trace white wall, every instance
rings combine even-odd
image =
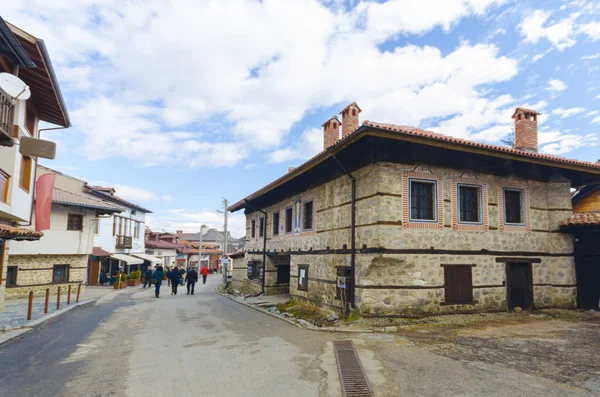
[[[120,203],[109,201],[110,203],[124,208],[125,210],[122,212],[106,218],[100,218],[98,233],[94,237],[94,246],[99,247],[111,253],[123,253],[127,254],[134,253],[145,253],[144,241],[145,219],[145,213],[138,210],[135,215],[132,216],[131,209],[123,207]],[[129,230],[127,231],[127,235],[134,236],[134,221],[141,222],[139,229],[139,233],[138,238],[132,238],[132,249],[116,249],[116,236],[113,236],[113,224],[115,215],[127,218],[129,219]],[[98,198],[97,196],[90,195],[90,197]]]
[[[175,249],[148,248],[145,251],[146,254],[154,256],[163,259],[163,265],[169,266],[176,266],[176,259],[177,253]]]
[[[51,215],[51,230],[45,230],[42,238],[38,241],[26,242],[28,241],[12,241],[10,245],[10,255],[58,254],[62,255],[91,254],[92,250],[93,236],[93,224],[92,222],[95,218],[95,211],[85,209],[76,207],[67,207],[53,203]],[[67,230],[67,221],[69,213],[83,215],[83,231],[71,231]]]

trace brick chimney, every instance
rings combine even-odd
[[[322,125],[324,129],[323,131],[324,139],[324,150],[335,144],[339,139],[339,127],[341,123],[337,117],[338,116],[333,116],[329,119]]]
[[[512,117],[515,122],[515,149],[532,152],[538,152],[538,132],[537,117],[540,113],[534,110],[522,108],[517,108]]]
[[[342,139],[343,139],[355,131],[359,126],[359,119],[358,115],[361,111],[356,102],[352,102],[339,113],[342,115]]]

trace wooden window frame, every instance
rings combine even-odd
[[[314,200],[310,199],[312,200],[307,200],[302,203],[302,231],[312,231],[314,228]],[[310,228],[307,228],[306,225],[307,213],[306,209],[307,203],[311,205],[310,223]]]
[[[289,206],[285,208],[285,226],[284,228],[285,234],[292,234],[294,230],[294,226],[293,225],[294,221],[293,206]],[[288,231],[288,220],[290,227]],[[289,220],[288,217],[288,210],[289,212]]]
[[[0,192],[0,202],[7,204],[8,202],[8,195],[10,188],[10,184],[11,178],[8,174],[1,170],[0,171],[0,177],[2,177],[5,181],[5,188],[3,192]]]
[[[442,178],[439,174],[435,174],[428,170],[424,171],[404,171],[402,175],[402,209],[403,207],[402,222],[404,228],[429,229],[435,229],[442,230],[444,227],[444,222],[443,184]],[[421,182],[434,184],[434,202],[435,220],[430,220],[412,219],[411,214],[411,186],[412,182]]]
[[[272,213],[272,234],[273,236],[277,236],[281,233],[279,233],[280,219],[280,211],[277,211]]]
[[[526,218],[525,197],[525,190],[523,189],[507,187],[502,188],[503,200],[503,205],[502,212],[503,210],[504,221],[505,225],[516,226],[526,226]],[[509,208],[507,207],[506,192],[515,192],[519,193],[519,214],[520,222],[507,222],[508,215],[507,211]]]
[[[253,219],[251,221],[251,238],[256,238],[256,221],[257,220]]]
[[[82,214],[68,213],[67,224],[67,231],[83,231],[83,218],[84,218]],[[70,224],[71,222],[71,217],[76,217],[80,218],[80,228],[76,229],[77,228],[71,228]]]
[[[523,182],[513,182],[509,181],[498,185],[498,205],[499,227],[500,231],[511,232],[527,232],[531,231],[531,218],[529,190],[527,184]],[[514,223],[507,223],[505,215],[505,198],[504,194],[505,190],[521,191],[521,207],[523,212],[522,223],[518,224]]]
[[[450,265],[442,265],[444,273],[444,304],[449,305],[474,304],[478,302],[473,299],[473,280],[472,269],[475,265],[461,264],[454,264]],[[450,272],[457,269],[468,269],[469,279],[470,283],[463,288],[470,289],[469,299],[461,300],[456,296],[452,296],[458,293],[452,289],[454,285],[452,285]]]
[[[29,133],[31,137],[35,137],[35,126],[36,128],[37,115],[32,105],[28,102],[27,103],[25,110],[25,130]],[[33,124],[30,129],[30,126],[28,120],[28,115],[32,114],[33,116]]]
[[[473,225],[483,225],[483,187],[480,185],[476,185],[464,183],[457,183],[457,195],[456,200],[458,220],[458,224]],[[461,188],[472,189],[477,189],[477,215],[478,219],[475,221],[466,221],[461,219],[462,211],[462,201]]]
[[[117,216],[115,215],[113,215],[113,221],[112,236],[116,236],[116,230]]]
[[[18,276],[19,270],[18,266],[7,266],[7,276],[5,280],[5,287],[8,288],[17,287],[18,285],[17,280],[18,282]],[[8,270],[12,268],[13,269],[15,269],[15,273],[14,282],[15,283],[11,284],[8,283],[9,279],[8,274]]]
[[[474,176],[465,177],[461,176],[452,178],[452,190],[451,194],[452,210],[452,227],[454,231],[479,231],[489,231],[488,195],[488,188],[486,183]],[[481,222],[477,223],[460,221],[460,207],[461,203],[460,196],[460,190],[459,188],[464,186],[469,187],[475,187],[480,189],[479,200],[479,204],[480,218]]]
[[[68,264],[54,264],[52,270],[52,283],[55,284],[68,283],[70,280],[70,265]],[[57,267],[65,267],[66,271],[66,280],[64,281],[55,281],[55,274]]]
[[[99,222],[100,218],[98,217],[96,217],[95,220],[94,230],[94,234],[97,235],[99,234]]]
[[[297,285],[298,291],[308,292],[308,285],[309,265],[301,264],[302,265],[298,265],[298,274],[297,272],[298,278],[298,283]],[[305,283],[301,284],[301,278],[300,276],[301,270],[305,270],[305,275],[304,282]]]
[[[408,198],[409,204],[409,220],[412,222],[420,222],[435,223],[437,222],[438,210],[436,201],[437,197],[437,181],[433,180],[416,178],[409,178],[409,194]],[[431,187],[431,192],[432,218],[414,218],[412,212],[412,204],[413,198],[412,196],[413,184],[418,184],[427,185]]]
[[[31,191],[32,183],[32,172],[33,168],[32,166],[34,161],[32,157],[22,155],[21,160],[20,172],[19,179],[19,185],[22,189],[28,193],[32,192]]]

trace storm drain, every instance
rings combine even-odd
[[[338,366],[338,370],[343,394],[344,397],[372,397],[374,396],[354,347],[352,341],[334,341],[333,344]]]

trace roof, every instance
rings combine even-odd
[[[153,212],[140,206],[132,203],[117,196],[109,194],[102,190],[98,187],[85,184],[84,191],[97,196],[123,205],[129,208],[141,211],[147,213],[151,213]]]
[[[58,188],[54,188],[52,203],[58,204],[93,209],[108,213],[113,213],[122,212],[124,209],[115,205],[96,199],[78,194]]]
[[[573,193],[572,198],[573,202],[577,202],[582,199],[594,192],[598,190],[600,190],[600,184],[595,184],[597,185],[588,185],[581,188]]]
[[[335,115],[331,117],[326,121],[324,121],[326,122],[321,125],[324,126],[328,123],[333,120],[336,121],[341,124],[340,120],[338,119],[337,115]]]
[[[319,164],[332,157],[337,153],[353,144],[363,137],[370,136],[409,142],[456,151],[475,153],[485,156],[536,164],[583,173],[587,175],[593,174],[596,178],[600,178],[600,164],[572,159],[546,154],[525,151],[514,148],[471,141],[444,135],[415,127],[364,121],[361,127],[311,158],[292,171],[287,173],[269,184],[230,206],[229,211],[234,212],[247,207],[246,203],[254,200],[282,185],[298,177]]]
[[[228,253],[228,257],[233,259],[240,258],[241,258],[245,256],[245,252],[241,251],[240,252],[229,254]]]
[[[360,112],[362,112],[362,109],[358,106],[356,102],[352,102],[340,111],[340,115],[341,114],[346,111],[346,110],[352,106],[356,107],[359,111]]]
[[[203,242],[214,241],[222,241],[223,237],[224,231],[218,231],[217,229],[211,228],[206,231],[202,236]],[[199,241],[199,232],[197,233],[181,233],[177,235],[180,239],[190,241]],[[228,241],[233,240],[230,232],[228,232]]]
[[[157,240],[146,240],[145,242],[145,246],[147,247],[154,248],[175,249],[180,249],[184,247],[183,245],[161,240],[155,241]]]
[[[33,36],[23,31],[14,25],[7,23],[7,25],[29,57],[37,67],[22,69],[19,72],[19,78],[26,82],[32,93],[31,100],[34,104],[38,118],[41,120],[64,127],[71,127],[71,122],[67,110],[66,105],[47,50],[44,41]]]
[[[596,226],[600,227],[600,213],[574,213],[562,222],[561,225],[563,227],[577,227]]]
[[[0,224],[0,239],[23,241],[34,241],[38,240],[43,236],[43,232],[38,232],[34,230],[16,227],[4,224]]]
[[[104,250],[100,247],[93,247],[92,255],[97,257],[101,257],[110,256],[113,254],[109,252]]]
[[[183,248],[178,249],[178,252],[183,254],[187,254],[198,253],[198,250],[196,249],[192,249],[187,247],[183,247]]]
[[[532,109],[530,109],[521,107],[517,107],[519,108],[516,108],[512,116],[510,116],[514,118],[515,115],[520,111],[526,113],[532,113],[538,115],[542,114]]]
[[[12,61],[20,66],[27,68],[35,68],[36,64],[34,63],[18,40],[12,32],[1,16],[0,19],[0,54],[4,54],[9,57]]]

